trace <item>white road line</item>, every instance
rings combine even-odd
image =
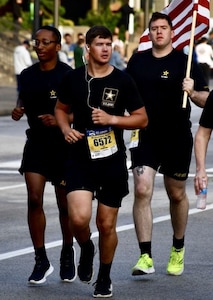
[[[27,248],[26,248],[14,251],[8,252],[1,254],[0,255],[0,261],[15,257],[31,253],[35,252],[33,247],[29,247]],[[209,206],[208,204],[205,210],[200,210],[195,208],[189,210],[189,215],[191,215],[207,211],[213,209],[213,204],[210,204]],[[117,232],[121,232],[129,230],[134,229],[134,224],[127,224],[129,225],[125,225],[117,227],[116,230]],[[57,240],[59,241],[56,241],[45,244],[46,249],[53,248],[57,247],[62,245],[62,240]],[[154,224],[166,221],[170,219],[170,215],[164,215],[166,216],[162,216],[155,218],[154,218],[153,222]],[[98,237],[98,232],[94,232],[92,235],[92,238]],[[76,242],[76,240],[73,241]]]
[[[34,248],[33,247],[30,247],[26,248],[1,254],[0,255],[0,261],[18,256],[23,255],[34,252]],[[20,160],[15,160],[17,161],[13,161],[2,163],[0,163],[0,168],[14,169],[16,168],[18,169],[20,165]],[[119,232],[129,230],[134,228],[134,224],[128,224],[130,225],[126,225],[118,227],[117,228],[117,232]],[[54,242],[48,243],[45,245],[47,249],[49,248],[53,248],[59,246],[61,246],[62,242],[63,241],[59,240]],[[0,191],[2,190],[13,189],[26,186],[24,185],[26,184],[17,184],[19,185],[14,185],[2,187],[0,187]],[[159,217],[154,219],[152,223],[157,223],[168,220],[170,219],[170,215],[166,215],[166,216]],[[0,174],[13,174],[18,173],[18,171],[8,170],[0,170]],[[195,209],[191,209],[188,214],[193,214],[197,213],[202,212],[201,210]],[[209,210],[213,208],[213,204],[209,205],[207,205],[207,207],[204,211]],[[96,232],[92,234],[92,238],[94,238],[98,236],[98,232]],[[213,168],[210,168],[206,170],[208,173],[212,173],[213,172]],[[127,162],[127,167],[129,168],[132,162],[128,161]],[[189,174],[189,177],[194,177],[194,174]],[[213,177],[213,174],[209,174],[208,175],[209,177]],[[157,174],[157,176],[162,176],[162,174]],[[132,174],[131,171],[130,169],[130,173]]]
[[[21,187],[24,187],[26,185],[24,184],[17,184],[19,185],[14,185],[2,187],[0,187],[0,192],[2,190],[13,189]]]
[[[5,162],[1,162],[0,164],[0,168],[11,169],[9,168],[18,169],[20,167],[21,161],[19,160],[15,160],[13,161]]]
[[[8,175],[13,174],[21,174],[17,171],[13,170],[0,170],[0,174],[3,174],[1,175],[6,174],[4,175],[10,174]]]

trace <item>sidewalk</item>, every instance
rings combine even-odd
[[[13,108],[15,107],[17,98],[16,83],[5,83],[5,84],[1,82],[0,85],[0,116],[5,116],[10,115]]]

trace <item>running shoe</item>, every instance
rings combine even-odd
[[[82,282],[87,283],[89,284],[92,280],[93,276],[93,260],[95,253],[95,247],[92,241],[91,242],[91,247],[85,249],[84,247],[81,248],[81,252],[80,257],[78,268],[78,274],[79,278]]]
[[[36,284],[41,284],[45,282],[47,277],[48,276],[52,273],[54,269],[52,265],[51,265],[47,259],[43,260],[39,257],[37,257],[35,258],[36,262],[33,271],[31,275],[28,280],[29,283]]]
[[[112,297],[113,293],[112,294],[113,289],[112,284],[110,279],[108,280],[99,279],[93,284],[95,285],[95,289],[93,295],[94,298],[108,298]]]
[[[184,269],[184,254],[185,250],[184,247],[180,249],[175,249],[177,248],[173,247],[172,246],[169,261],[167,267],[167,273],[171,275],[180,275],[183,273]]]
[[[76,252],[74,247],[72,246],[69,250],[69,251],[62,249],[61,253],[60,264],[60,274],[61,280],[62,280],[66,282],[73,282],[76,278],[77,274],[76,261]]]
[[[140,255],[139,259],[135,266],[132,269],[132,275],[140,275],[151,274],[155,272],[153,260],[147,253]]]

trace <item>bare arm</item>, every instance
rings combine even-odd
[[[23,103],[19,97],[18,97],[17,101],[17,105],[16,106],[12,111],[11,116],[13,120],[17,121],[21,119],[25,112],[24,106]]]
[[[212,129],[199,126],[199,127],[196,133],[195,138],[194,146],[196,165],[196,175],[194,179],[194,183],[195,193],[199,194],[200,189],[202,189],[203,185],[203,180],[207,182],[208,184],[208,179],[207,177],[205,165],[207,149],[209,140],[211,136]]]
[[[11,116],[13,120],[18,121],[21,119],[24,114],[24,107],[15,107],[12,111],[12,112]]]
[[[64,135],[66,141],[70,143],[73,143],[78,141],[78,140],[83,138],[84,134],[83,134],[76,130],[71,128],[70,125],[72,123],[73,119],[73,114],[70,114],[70,106],[62,103],[58,100],[55,107],[55,115],[56,121],[61,130]]]
[[[42,123],[46,126],[58,126],[55,116],[51,114],[42,114],[44,115],[39,115],[38,118],[42,120]],[[72,113],[68,114],[69,125],[70,124],[73,122],[73,114]]]
[[[130,113],[130,115],[121,116],[111,115],[100,109],[94,108],[92,112],[92,119],[94,123],[94,124],[107,125],[112,125],[120,128],[127,129],[141,129],[145,128],[148,124],[148,118],[146,112],[145,107],[136,110]]]
[[[203,108],[205,104],[207,98],[209,94],[209,92],[205,91],[198,91],[194,90],[194,80],[190,78],[184,78],[183,83],[183,90],[187,92],[189,96],[193,103],[197,105],[198,106]]]

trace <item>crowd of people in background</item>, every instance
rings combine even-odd
[[[58,53],[59,60],[66,63],[74,69],[81,66],[86,63],[86,58],[87,54],[85,44],[85,34],[81,32],[76,33],[76,41],[74,41],[74,33],[66,32],[63,36],[61,49]],[[202,70],[205,79],[208,85],[212,74],[213,64],[213,28],[209,33],[209,37],[203,35],[199,40],[195,40],[194,44],[193,53],[193,60],[197,62]],[[110,63],[116,67],[121,70],[125,70],[126,68],[129,57],[126,56],[125,49],[126,46],[124,41],[119,37],[119,34],[116,29],[113,33],[112,48],[113,51]],[[31,47],[30,40],[25,40],[14,49],[14,67],[16,77],[20,72],[20,66],[17,72],[17,61],[23,61],[22,68],[29,66],[29,53],[32,54],[31,60],[33,61],[34,56],[32,52],[33,48]],[[183,48],[183,52],[188,55],[189,49],[188,45]],[[26,49],[20,52],[16,50],[23,48],[24,47]],[[136,47],[129,56],[137,51],[137,47]],[[24,60],[28,60],[24,64]]]
[[[17,84],[17,92],[21,91],[20,90],[20,75],[23,70],[28,67],[32,65],[32,59],[29,51],[30,45],[30,44],[29,40],[24,40],[22,44],[15,47],[14,52],[14,70],[16,78]]]
[[[74,69],[79,67],[83,65],[87,62],[87,54],[85,40],[85,34],[82,32],[74,33],[68,32],[63,33],[61,48],[58,52],[58,56],[59,60],[69,65]],[[18,85],[18,81],[19,75],[24,68],[30,66],[29,60],[31,60],[31,64],[35,61],[36,55],[33,50],[33,46],[30,41],[26,39],[19,45],[15,47],[14,52],[14,71],[17,78],[17,90],[19,90]],[[119,38],[119,34],[115,31],[113,34],[112,48],[113,50],[111,59],[109,63],[121,70],[125,70],[127,63],[127,58],[125,55],[125,44],[123,40]],[[76,36],[76,41],[74,40],[74,36]]]

